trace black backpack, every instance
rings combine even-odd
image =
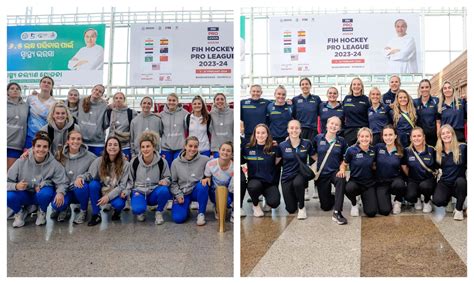
[[[50,139],[51,143],[53,142],[54,138],[54,132],[55,132],[54,128],[50,125],[48,123],[48,138]],[[74,123],[66,130],[69,132],[73,131],[75,127],[76,123]]]
[[[127,110],[127,113],[129,125],[131,125],[131,122],[133,118],[133,113],[131,109],[129,107]],[[110,124],[110,121],[112,109],[107,109],[106,112],[107,117]]]
[[[138,157],[135,157],[132,163],[132,170],[134,180],[136,178],[136,174],[138,166],[139,166],[139,161]],[[159,159],[158,164],[160,172],[160,180],[161,180],[163,175],[163,171],[164,163],[162,158]]]
[[[186,115],[185,120],[185,128],[186,136],[189,136],[189,132],[190,120],[191,113],[190,113]],[[211,117],[209,114],[209,118],[207,122],[207,134],[209,138],[211,136],[209,130],[210,125],[211,121]]]

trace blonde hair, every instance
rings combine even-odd
[[[284,86],[282,85],[278,85],[274,92],[275,95],[278,89],[284,90],[283,91],[286,97],[287,93],[287,92]]]
[[[66,113],[66,120],[65,124],[67,125],[70,121],[74,121],[74,119],[69,109],[65,103],[61,100],[54,102],[52,106],[51,105],[47,118],[48,125],[49,123],[51,126],[54,121],[53,115],[56,108],[64,108]]]
[[[454,105],[457,111],[461,106],[461,102],[459,98],[458,92],[455,90],[454,86],[451,82],[446,80],[447,81],[444,81],[442,85],[441,85],[439,98],[438,109],[438,113],[442,114],[442,109],[443,105],[445,102],[445,96],[443,90],[443,88],[445,84],[449,84],[452,88],[453,92],[453,97]]]
[[[442,155],[444,148],[444,144],[441,138],[441,134],[443,129],[448,129],[451,134],[452,138],[451,145],[451,151],[453,154],[453,159],[454,163],[458,165],[458,164],[462,163],[459,157],[460,151],[460,143],[458,142],[456,134],[454,130],[451,125],[447,124],[441,126],[438,132],[438,138],[435,149],[436,149],[436,160],[439,165],[441,165],[442,159]]]
[[[357,133],[357,140],[356,144],[359,144],[359,140],[358,142],[359,136],[360,136],[362,132],[367,131],[370,135],[370,145],[372,142],[373,138],[373,134],[371,129],[367,127],[363,127],[359,129]]]
[[[159,136],[156,132],[152,131],[144,131],[140,137],[139,140],[139,145],[141,148],[141,144],[146,141],[151,142],[151,143],[155,149],[159,142]]]
[[[370,89],[368,97],[369,99],[370,104],[372,104],[371,95],[375,90],[376,93],[377,91],[380,96],[379,104],[380,103],[381,105],[382,101],[382,95],[380,89],[376,86],[375,86]]]
[[[349,95],[353,95],[352,86],[352,85],[355,80],[359,80],[361,84],[362,89],[361,90],[361,95],[364,95],[364,85],[362,79],[358,77],[356,77],[352,79],[349,87],[349,91],[348,93]]]
[[[425,134],[422,128],[418,126],[417,126],[413,128],[410,133],[410,143],[409,148],[413,150],[413,151],[415,150],[414,147],[413,143],[411,139],[412,134],[416,131],[420,131],[423,137],[424,141],[423,140],[423,145],[424,149],[426,149],[426,145]]]
[[[117,92],[113,95],[113,99],[115,99],[116,96],[120,94],[123,95],[124,99],[124,106],[127,106],[127,100],[126,96],[123,92],[119,91]]]
[[[416,115],[416,110],[413,103],[413,100],[406,90],[401,89],[397,92],[393,106],[393,118],[394,126],[396,127],[402,115],[402,113],[398,99],[400,93],[404,93],[407,97],[408,101],[407,107],[408,115],[412,123],[415,124],[417,118]]]

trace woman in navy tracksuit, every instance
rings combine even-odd
[[[392,210],[391,195],[395,195],[395,198],[393,206],[393,214],[399,214],[401,211],[401,203],[406,191],[406,185],[401,173],[401,164],[404,149],[399,142],[396,130],[391,124],[384,126],[382,133],[382,138],[384,143],[375,144],[376,162],[376,175],[377,179],[376,192],[378,204],[379,214],[387,216]]]
[[[251,98],[247,99],[241,100],[240,105],[241,112],[240,115],[241,121],[244,125],[244,132],[243,145],[245,145],[249,142],[251,134],[256,126],[261,123],[267,123],[267,106],[271,101],[261,98],[262,92],[262,87],[259,85],[252,85],[250,89]]]
[[[342,122],[344,118],[344,113],[343,108],[341,103],[337,101],[338,97],[338,89],[334,87],[330,87],[327,91],[327,101],[320,104],[319,112],[320,120],[320,133],[326,132],[326,126],[328,119],[334,116],[338,117]],[[341,125],[338,135],[343,136],[343,125]]]
[[[403,147],[407,147],[410,143],[410,139],[409,139],[411,131],[415,126],[416,120],[417,122],[416,110],[414,106],[413,101],[410,95],[404,90],[399,90],[396,96],[395,101],[393,105],[392,116],[393,124],[396,129],[401,143]]]
[[[267,117],[268,125],[272,137],[278,144],[285,140],[288,136],[287,127],[288,123],[292,118],[292,106],[288,105],[286,101],[286,89],[280,85],[275,90],[274,97],[275,95],[275,101],[268,104],[267,109]]]
[[[304,164],[310,156],[313,160],[317,158],[313,150],[312,142],[306,139],[301,139],[300,134],[302,133],[300,121],[296,120],[289,121],[288,127],[289,139],[279,144],[279,149],[277,153],[277,164],[282,158],[283,162],[283,168],[281,178],[281,184],[283,196],[285,201],[286,209],[290,214],[295,213],[298,208],[298,212],[297,219],[306,219],[307,217],[305,205],[305,189],[307,186],[307,181],[299,172],[299,166],[300,164],[296,156],[297,155]]]
[[[452,196],[456,197],[456,207],[454,210],[454,220],[463,220],[463,205],[467,195],[467,182],[466,178],[467,158],[467,145],[464,143],[459,143],[457,140],[455,130],[449,125],[442,125],[438,135],[438,141],[436,147],[437,153],[436,160],[442,171],[442,175],[439,180],[433,195],[433,205],[445,207],[450,201]]]
[[[373,136],[372,146],[383,142],[381,135],[382,129],[388,124],[393,123],[390,114],[390,107],[386,105],[381,102],[381,92],[377,87],[373,87],[369,93],[369,99],[371,104],[368,110],[369,124],[369,128],[372,130]]]
[[[424,79],[420,81],[418,88],[418,93],[419,97],[416,99],[414,99],[414,105],[416,109],[417,120],[416,124],[420,127],[425,130],[426,139],[426,143],[434,147],[436,145],[437,137],[437,132],[440,126],[437,122],[438,114],[438,110],[439,98],[431,96],[431,84],[428,79]]]
[[[344,137],[348,145],[352,145],[356,143],[357,139],[357,134],[360,128],[369,126],[368,117],[368,110],[370,106],[368,97],[364,95],[364,86],[362,80],[359,78],[354,78],[351,82],[349,93],[344,99],[342,103],[343,107],[345,120],[344,121]]]
[[[350,178],[346,185],[346,195],[350,200],[352,205],[351,212],[351,216],[355,217],[359,216],[359,208],[357,204],[356,197],[361,194],[363,206],[363,210],[368,217],[373,217],[376,215],[378,207],[376,194],[375,191],[375,183],[373,170],[375,161],[375,149],[371,146],[372,134],[370,128],[364,127],[357,132],[357,144],[349,147],[346,152],[344,157],[344,161],[341,165],[340,171],[345,172],[347,166],[349,166],[350,172]]]
[[[317,122],[319,107],[321,103],[320,97],[316,95],[313,95],[310,93],[312,84],[308,78],[301,78],[299,85],[302,93],[292,99],[293,118],[297,120],[301,123],[301,139],[307,139],[312,141],[317,134]]]
[[[436,149],[426,144],[425,137],[423,129],[419,127],[415,127],[411,132],[410,138],[411,142],[410,146],[405,149],[402,162],[402,169],[408,178],[407,183],[407,189],[405,197],[406,200],[411,203],[415,203],[415,209],[420,211],[422,208],[424,213],[430,213],[432,210],[431,201],[430,201],[436,185],[436,181],[434,173],[438,167],[436,164]],[[424,202],[422,206],[420,198],[422,194],[424,198]],[[425,166],[422,165],[415,154],[417,154]]]
[[[340,129],[342,121],[337,116],[333,116],[327,120],[327,132],[317,135],[313,143],[315,151],[317,154],[317,168],[320,172],[320,176],[315,182],[315,187],[317,187],[321,209],[324,211],[328,211],[334,208],[332,220],[341,225],[347,223],[347,221],[342,214],[343,205],[346,182],[343,172],[339,172],[340,167],[343,160],[344,153],[346,152],[347,146],[344,139],[337,135]],[[322,170],[321,169],[322,162],[332,144],[334,144],[328,157]],[[331,192],[331,185],[335,185],[336,193],[334,197]]]
[[[268,127],[264,124],[258,124],[255,128],[248,144],[243,147],[242,152],[242,163],[247,163],[248,171],[248,176],[247,189],[253,204],[253,213],[255,217],[261,217],[265,215],[259,204],[259,198],[262,194],[265,198],[266,204],[272,208],[277,208],[280,203],[280,193],[278,187],[278,181],[279,173],[275,170],[277,169],[276,162],[277,147],[272,144],[273,140]]]
[[[466,102],[458,97],[458,92],[454,90],[454,89],[450,81],[445,81],[442,86],[441,91],[440,98],[438,106],[438,124],[443,125],[448,124],[452,126],[455,131],[458,141],[459,142],[465,142],[464,129],[464,125],[466,121],[467,117]]]

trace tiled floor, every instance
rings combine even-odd
[[[200,227],[195,224],[196,210],[192,210],[192,217],[184,224],[179,225],[172,222],[170,211],[164,213],[165,224],[158,226],[154,225],[154,212],[149,212],[146,221],[142,223],[136,221],[131,212],[122,212],[122,220],[118,222],[110,222],[110,213],[103,213],[103,223],[94,227],[89,227],[85,224],[77,225],[72,224],[72,220],[68,223],[57,223],[48,218],[47,226],[38,227],[34,223],[34,219],[30,218],[25,227],[16,229],[11,227],[12,220],[8,221],[7,249],[8,247],[7,273],[8,277],[23,276],[143,276],[167,277],[182,276],[233,277],[233,224],[227,221],[225,233],[218,233],[218,223],[214,218],[210,205],[206,215],[207,225]]]
[[[282,205],[271,213],[269,211],[264,218],[256,218],[252,216],[251,203],[245,202],[244,208],[249,215],[241,219],[241,276],[258,277],[300,276],[305,277],[347,276],[352,277],[428,276],[435,277],[450,276],[467,277],[467,251],[466,247],[467,233],[467,219],[461,222],[452,220],[452,214],[444,214],[444,208],[438,208],[431,214],[425,214],[408,207],[398,216],[379,216],[372,218],[350,216],[350,202],[345,198],[344,213],[349,223],[343,226],[336,225],[331,219],[332,212],[321,212],[318,200],[313,199],[306,203],[308,216],[307,220],[298,220],[292,215],[288,216]]]

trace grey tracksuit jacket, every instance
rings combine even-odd
[[[27,123],[29,108],[27,103],[20,98],[18,104],[7,98],[7,147],[13,149],[18,150],[22,150],[24,146],[27,132]]]
[[[41,128],[40,130],[43,131],[48,132],[48,126],[51,126],[54,130],[53,140],[51,142],[51,153],[55,154],[58,149],[59,151],[59,146],[63,146],[66,145],[68,132],[69,128],[74,124],[74,120],[72,115],[71,115],[68,120],[66,124],[62,129],[58,129],[55,122],[52,120],[48,120],[48,124]],[[81,132],[81,129],[79,125],[75,124],[74,126],[74,130]]]
[[[79,103],[79,109],[77,119],[78,123],[80,127],[83,138],[84,143],[90,146],[103,147],[105,143],[105,131],[108,127],[108,124],[106,124],[104,116],[107,108],[107,104],[103,99],[95,103],[91,101],[91,108],[89,112],[85,113],[82,106],[83,102],[82,98]]]
[[[219,110],[214,106],[210,113],[212,119],[210,124],[211,142],[211,151],[215,152],[219,150],[219,148],[224,142],[229,141],[233,141],[233,110],[227,105],[223,111]]]
[[[184,147],[185,133],[185,118],[188,112],[181,107],[177,107],[177,108],[174,112],[170,112],[166,104],[164,110],[159,114],[161,119],[162,126],[160,135],[161,137],[161,150],[180,150]]]
[[[63,150],[63,153],[66,158],[64,164],[65,169],[69,187],[70,188],[74,187],[74,182],[78,176],[87,172],[89,168],[92,163],[97,157],[92,153],[88,151],[87,146],[83,144],[80,148],[79,152],[76,156],[72,156],[69,151],[69,145],[66,145]]]
[[[109,136],[116,135],[116,132],[126,133],[130,133],[130,128],[131,120],[129,124],[127,106],[119,109],[112,109],[110,116],[110,121],[108,116],[105,114],[105,123],[110,126],[109,131]],[[130,136],[128,139],[120,141],[123,149],[124,148],[130,147]],[[137,112],[132,109],[132,119],[137,116]]]
[[[145,131],[154,131],[159,136],[162,131],[161,118],[153,113],[150,113],[146,115],[143,112],[139,114],[132,120],[130,128],[130,138],[132,155],[137,156],[140,152],[140,148],[139,141],[141,134]],[[159,146],[156,147],[159,148]]]
[[[190,161],[184,158],[184,151],[179,157],[172,162],[171,169],[171,185],[170,190],[172,194],[176,197],[182,197],[185,195],[191,194],[196,184],[201,181],[204,177],[204,172],[206,164],[209,160],[209,157],[202,155],[198,154]]]
[[[159,181],[165,181],[169,187],[171,180],[171,176],[169,168],[166,160],[163,160],[163,165],[162,172],[160,172],[158,162],[162,159],[159,154],[159,153],[155,151],[154,157],[151,163],[148,166],[144,163],[142,154],[140,154],[131,161],[130,166],[130,178],[133,183],[133,190],[137,191],[146,195],[150,194],[155,187],[158,186]],[[139,159],[139,164],[135,173],[132,166],[135,159]]]

